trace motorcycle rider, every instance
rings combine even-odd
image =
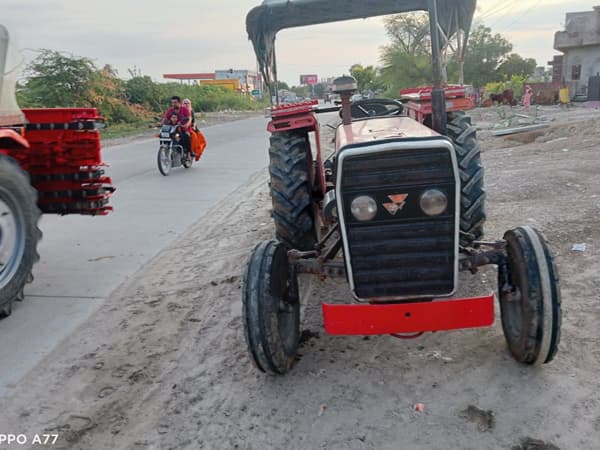
[[[191,123],[189,109],[182,106],[180,97],[175,95],[171,97],[171,107],[167,110],[162,123],[165,124],[171,124],[173,125],[178,124],[181,128],[181,136],[182,144],[187,151],[190,151],[190,137],[189,130]],[[173,114],[177,116],[177,123],[172,123]]]
[[[172,113],[169,120],[169,124],[173,126],[175,126],[179,124],[179,118],[177,113]]]

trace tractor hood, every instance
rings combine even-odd
[[[356,19],[387,15],[415,11],[428,11],[428,0],[264,0],[263,4],[251,10],[247,16],[246,22],[248,35],[253,44],[261,70],[268,83],[276,73],[274,50],[275,35],[282,29]],[[459,30],[463,30],[468,36],[476,6],[476,0],[438,0],[437,4],[439,23],[442,32],[449,38]],[[444,41],[441,46],[445,45]]]

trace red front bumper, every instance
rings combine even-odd
[[[427,302],[394,304],[322,304],[322,309],[325,329],[328,334],[341,335],[370,335],[416,333],[491,326],[494,321],[494,293],[488,296],[464,299],[457,299]]]

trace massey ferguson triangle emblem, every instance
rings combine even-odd
[[[391,203],[383,203],[384,208],[394,217],[397,213],[397,212],[402,210],[405,205],[408,194],[399,194],[397,195],[389,195],[388,197],[391,201]]]

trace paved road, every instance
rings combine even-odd
[[[212,206],[267,164],[268,156],[266,145],[265,119],[257,118],[228,124],[217,125],[204,130],[209,145],[200,163],[189,170],[173,169],[169,177],[159,175],[156,163],[157,144],[153,139],[105,149],[103,158],[112,165],[109,171],[118,190],[112,201],[116,211],[107,217],[59,216],[43,216],[41,226],[44,236],[39,248],[41,260],[34,268],[35,281],[25,289],[26,301],[16,305],[10,318],[0,321],[0,397],[8,394],[24,375],[97,309],[111,292],[184,231]]]

